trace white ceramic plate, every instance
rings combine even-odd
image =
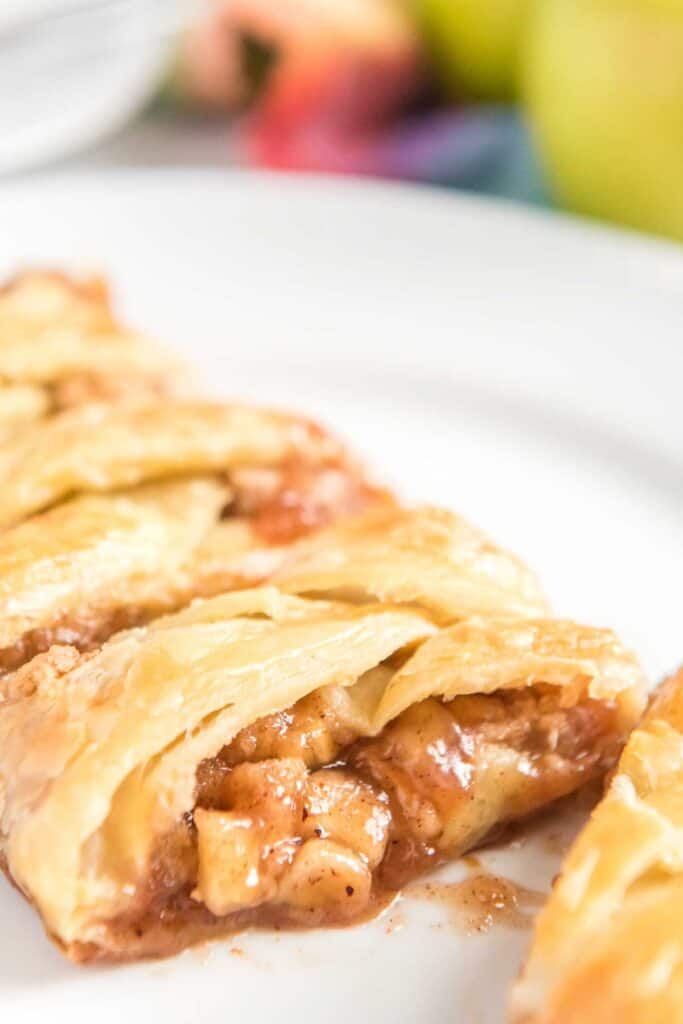
[[[442,193],[323,180],[166,172],[33,180],[0,189],[0,273],[27,263],[99,268],[111,274],[126,311],[136,322],[177,344],[203,366],[214,390],[299,407],[330,422],[365,452],[379,474],[410,498],[443,502],[471,517],[537,567],[559,612],[614,627],[638,650],[654,679],[682,659],[680,580],[683,576],[683,255],[675,248]],[[518,967],[529,933],[500,927],[477,936],[462,935],[440,906],[407,899],[382,919],[356,929],[302,934],[250,934],[163,962],[115,969],[77,969],[64,962],[44,938],[36,918],[15,893],[0,889],[0,997],[3,1019],[63,1023],[220,1021],[425,1024],[502,1022],[505,991]],[[543,890],[559,865],[557,832],[570,827],[555,816],[512,848],[484,853],[485,867]],[[467,869],[457,864],[447,874],[457,878]]]

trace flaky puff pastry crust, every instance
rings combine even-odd
[[[243,406],[166,399],[140,403],[92,404],[60,413],[17,431],[0,446],[0,476],[5,494],[0,517],[0,643],[0,672],[11,670],[55,642],[72,643],[82,649],[119,629],[181,606],[194,596],[214,594],[236,585],[261,581],[278,565],[287,530],[315,529],[317,517],[327,520],[376,499],[376,494],[336,439],[299,417]],[[324,484],[332,477],[337,489],[327,495]],[[269,490],[254,479],[257,474],[265,476]]]
[[[48,489],[53,502],[74,490],[86,491],[0,533],[0,669],[8,671],[53,642],[69,642],[82,648],[120,628],[177,606],[189,598],[263,580],[275,572],[278,586],[291,592],[415,603],[443,622],[463,619],[474,614],[534,615],[546,610],[545,601],[533,575],[522,563],[454,514],[434,508],[401,509],[385,496],[367,489],[357,467],[345,460],[340,443],[304,421],[258,409],[167,402],[139,407],[91,407],[62,414],[31,435],[38,439],[26,459],[19,455],[24,445],[15,440],[4,448],[14,467],[5,492],[5,516],[16,493],[33,506]],[[276,464],[293,456],[325,481],[325,460],[338,459],[338,473],[353,500],[373,502],[373,509],[299,544],[274,543],[262,533],[258,509],[239,499],[244,473],[281,473]],[[182,474],[190,469],[223,469],[220,478],[189,479]],[[165,474],[168,481],[106,492],[115,486]],[[219,522],[222,508],[242,504],[243,512]],[[103,430],[94,438],[84,425],[98,421]],[[283,503],[291,502],[285,473]],[[343,515],[345,497],[340,505],[330,513]]]
[[[119,634],[91,655],[79,655],[73,648],[55,647],[0,683],[0,849],[12,877],[37,907],[51,933],[75,956],[84,945],[107,950],[108,922],[130,911],[146,881],[155,844],[193,807],[196,769],[246,727],[324,687],[346,687],[365,736],[377,735],[392,715],[432,694],[450,697],[498,688],[521,688],[543,683],[566,690],[569,703],[595,693],[621,704],[624,722],[636,712],[640,677],[634,660],[609,634],[551,621],[506,623],[503,640],[495,641],[493,626],[467,622],[440,632],[427,613],[415,607],[380,604],[363,605],[291,597],[272,587],[220,595],[138,629]],[[467,801],[464,843],[485,834],[496,823],[497,801]],[[402,651],[403,668],[390,668],[386,660]],[[443,675],[445,647],[451,667],[447,681]]]
[[[82,648],[122,627],[171,609],[201,590],[196,559],[200,559],[211,534],[231,494],[226,485],[210,477],[147,485],[114,495],[88,495],[75,498],[0,534],[0,669],[14,669],[33,654],[55,643],[72,643]],[[224,542],[221,554],[222,581],[227,584],[226,571],[231,559]],[[232,556],[239,553],[241,544],[233,545]]]
[[[73,494],[104,492],[181,474],[219,472],[242,466],[272,466],[292,458],[314,463],[341,457],[341,445],[309,421],[281,413],[246,406],[168,399],[129,404],[93,403],[61,413],[22,430],[0,445],[0,483],[3,493],[0,527],[9,527]]]
[[[642,710],[644,697],[644,677],[637,658],[623,646],[611,630],[588,627],[569,620],[538,618],[525,620],[509,618],[495,619],[473,618],[441,630],[421,647],[387,686],[376,712],[378,726],[383,726],[410,705],[431,696],[438,696],[447,701],[463,695],[486,694],[542,684],[559,689],[560,706],[571,707],[583,698],[614,701],[620,705],[624,727],[631,727]]]
[[[132,395],[171,393],[186,389],[187,371],[176,358],[142,336],[121,326],[114,316],[105,282],[96,277],[77,279],[58,272],[28,271],[10,280],[0,291],[0,381],[6,386],[34,388],[52,409],[96,399],[123,399]],[[35,417],[42,412],[34,405]],[[3,397],[0,392],[0,410]]]
[[[683,724],[683,669],[660,688],[639,728],[631,735],[605,796],[571,850],[549,900],[538,921],[528,959],[512,994],[510,1019],[517,1024],[674,1024],[683,1020]]]
[[[535,616],[548,612],[547,602],[533,573],[515,556],[496,545],[480,530],[452,512],[429,506],[413,509],[387,504],[370,510],[364,515],[340,523],[293,547],[275,578],[279,587],[293,593],[367,600],[374,599],[415,603],[430,610],[440,621],[451,621],[477,615]]]
[[[16,430],[49,413],[51,408],[50,396],[40,387],[28,385],[0,385],[0,442],[11,435]]]

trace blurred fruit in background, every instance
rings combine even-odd
[[[683,0],[542,0],[531,23],[523,60],[523,94],[541,155],[558,198],[573,209],[683,240]]]
[[[266,166],[319,170],[373,172],[367,163],[368,134],[393,117],[422,91],[424,76],[421,48],[413,24],[396,0],[226,0],[212,4],[210,16],[191,33],[187,41],[184,83],[192,95],[216,104],[248,104],[240,133],[243,154],[252,162]]]
[[[409,91],[415,82],[417,66],[421,59],[419,43],[411,20],[402,8],[402,0],[214,0],[204,4],[205,17],[194,25],[186,40],[183,82],[190,95],[215,105],[230,105],[252,98],[256,87],[258,98],[267,100],[272,92],[289,91],[291,83],[295,83],[294,91],[320,107],[322,97],[316,97],[315,83],[320,84],[326,96],[331,92],[324,79],[336,80],[344,67],[361,75],[357,83],[349,75],[347,83],[364,101],[364,106],[370,113],[377,98],[375,91],[363,80],[362,69],[372,66],[393,68],[396,77],[404,80],[403,91]]]
[[[241,157],[255,166],[364,174],[473,187],[493,165],[500,164],[512,136],[508,114],[450,106],[439,97],[414,14],[401,0],[277,0],[214,0],[186,39],[179,66],[166,93],[175,100],[240,110],[242,115],[235,133]]]
[[[553,197],[570,209],[683,240],[683,0],[205,0],[206,14],[187,38],[175,93],[244,113],[236,133],[245,159],[257,165],[405,177],[537,200],[546,195],[513,102],[530,125],[535,147]],[[500,186],[507,176],[515,190]]]
[[[488,99],[510,99],[516,94],[520,51],[530,17],[537,0],[410,0],[420,29],[424,36],[427,51],[434,61],[435,69],[447,95],[452,98],[467,96]]]

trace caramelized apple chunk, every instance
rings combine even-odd
[[[331,840],[314,838],[305,842],[298,852],[290,869],[285,873],[279,888],[278,899],[294,911],[296,917],[298,911],[306,922],[322,921],[329,917],[331,908],[339,921],[357,917],[369,903],[371,894],[372,876],[368,865],[348,848]]]
[[[357,853],[373,870],[381,861],[386,848],[391,817],[386,795],[374,789],[351,772],[340,769],[328,769],[312,773],[308,779],[304,801],[304,817],[301,834],[304,839],[313,838],[331,839]]]

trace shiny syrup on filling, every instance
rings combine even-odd
[[[322,690],[244,730],[216,756],[198,767],[195,808],[157,848],[146,889],[134,911],[116,923],[126,955],[163,955],[212,934],[236,931],[251,925],[294,927],[349,924],[374,915],[411,879],[481,843],[502,823],[523,819],[611,768],[623,741],[616,705],[587,699],[571,708],[561,708],[552,687],[536,687],[486,696],[459,697],[448,703],[431,698],[406,710],[375,738],[359,738]]]

